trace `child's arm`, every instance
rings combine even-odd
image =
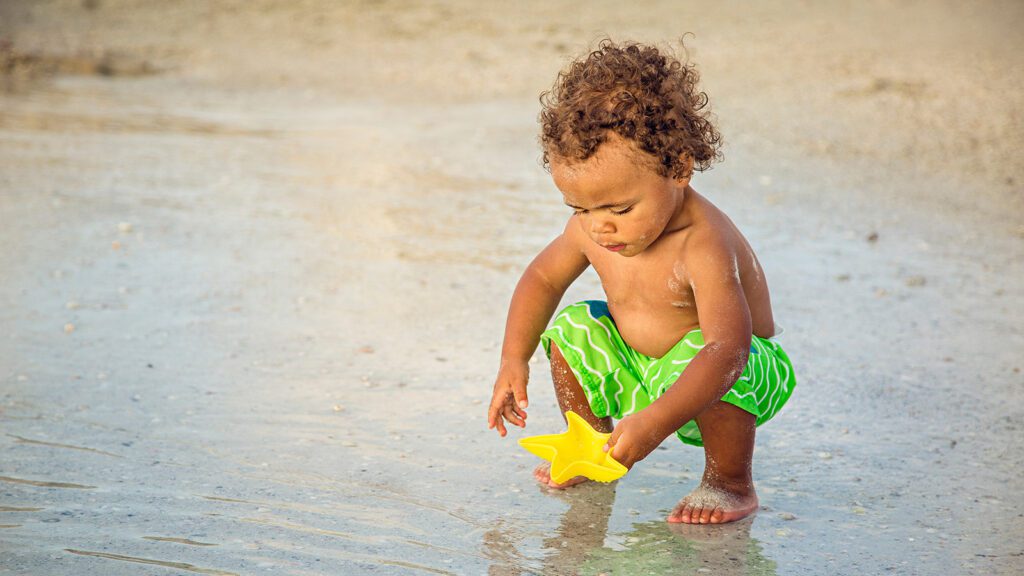
[[[527,401],[528,362],[537,347],[542,333],[569,285],[589,266],[589,262],[571,237],[577,225],[574,219],[570,219],[565,231],[542,251],[525,270],[514,292],[509,308],[499,368],[488,413],[489,428],[496,428],[501,436],[507,435],[503,419],[519,427],[525,427]]]
[[[752,327],[749,309],[740,280],[735,251],[721,238],[709,233],[703,238],[691,238],[690,243],[701,247],[700,251],[685,258],[683,262],[689,274],[705,345],[692,360],[675,383],[659,398],[645,409],[620,421],[609,440],[609,448],[614,446],[613,457],[628,467],[647,456],[668,436],[698,416],[724,395],[742,374],[750,353]]]

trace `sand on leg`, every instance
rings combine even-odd
[[[678,503],[666,519],[669,523],[714,524],[735,521],[751,514],[757,509],[758,501],[753,484],[751,471],[755,432],[755,416],[727,402],[718,401],[695,419],[704,443],[706,466],[700,485]]]
[[[552,341],[550,359],[552,379],[556,396],[564,419],[565,412],[570,410],[579,415],[599,432],[608,433],[612,431],[613,426],[611,417],[598,418],[593,412],[582,388],[557,346]],[[533,472],[538,481],[553,488],[565,488],[586,481],[585,477],[575,477],[562,484],[558,484],[551,479],[549,465],[540,465]]]

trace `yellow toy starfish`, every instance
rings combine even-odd
[[[577,476],[584,476],[592,480],[603,482],[610,482],[619,478],[626,474],[627,468],[612,458],[610,451],[605,453],[602,448],[612,434],[598,432],[581,417],[573,411],[566,411],[568,430],[560,434],[527,437],[519,440],[519,444],[531,453],[551,462],[550,475],[555,482],[561,484]]]

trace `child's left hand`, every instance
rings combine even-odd
[[[614,459],[629,469],[637,462],[645,458],[655,449],[659,446],[666,436],[659,431],[658,427],[652,418],[647,417],[641,412],[627,416],[617,423],[604,449],[611,452]]]

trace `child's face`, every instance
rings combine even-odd
[[[594,242],[611,251],[629,257],[643,252],[661,236],[670,221],[681,210],[683,194],[689,179],[676,180],[662,176],[652,168],[653,159],[638,151],[625,141],[613,135],[607,142],[601,145],[593,156],[585,161],[571,164],[555,159],[551,159],[551,173],[555,184],[563,194],[565,203],[576,211],[576,217],[583,230]]]

